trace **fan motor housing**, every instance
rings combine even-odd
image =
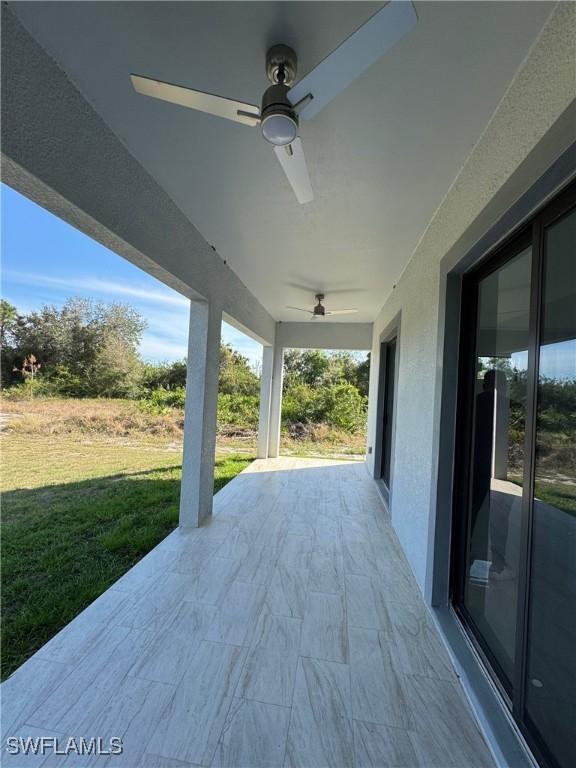
[[[317,294],[315,298],[316,298],[318,303],[314,306],[313,313],[315,316],[319,316],[324,317],[325,315],[325,308],[321,303],[324,299],[324,294]]]
[[[275,146],[282,146],[290,144],[298,136],[298,117],[287,97],[289,86],[282,84],[270,85],[263,95],[261,109],[261,127],[264,138]]]

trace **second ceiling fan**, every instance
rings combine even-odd
[[[315,295],[316,303],[312,310],[306,309],[300,307],[288,306],[285,308],[289,309],[304,312],[310,315],[312,320],[313,320],[331,315],[338,315],[353,314],[358,312],[357,308],[331,310],[327,310],[323,304],[325,296],[322,292]]]
[[[260,107],[136,74],[131,75],[132,84],[138,93],[229,119],[250,126],[260,126],[264,138],[271,144],[299,202],[303,204],[314,199],[299,133],[299,117],[310,119],[316,114],[398,41],[407,34],[417,21],[415,10],[410,0],[391,0],[313,69],[294,85],[297,71],[297,57],[292,49],[284,45],[275,45],[267,52],[266,63],[267,75],[272,84],[264,93]]]

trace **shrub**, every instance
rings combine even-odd
[[[37,378],[33,379],[28,379],[23,382],[2,389],[2,398],[16,401],[21,400],[27,400],[39,398],[50,398],[58,395],[58,392],[51,381],[45,378]]]
[[[305,384],[300,384],[292,387],[284,393],[282,412],[282,420],[285,425],[289,425],[299,423],[309,424],[310,423],[318,423],[324,421],[326,416],[326,389],[321,387],[315,388]]]
[[[285,393],[283,401],[282,419],[284,426],[299,424],[307,425],[325,423],[331,426],[350,433],[364,429],[366,420],[367,398],[362,395],[354,385],[345,383],[315,388],[302,384],[292,387]]]
[[[231,425],[235,427],[257,430],[259,414],[259,397],[256,395],[245,395],[221,393],[218,397],[218,428]]]
[[[158,387],[150,392],[145,399],[140,401],[140,408],[146,412],[156,414],[167,414],[171,408],[183,409],[185,405],[185,387],[179,387],[169,390],[162,387]]]
[[[331,426],[336,427],[350,433],[360,431],[365,427],[367,406],[367,398],[361,395],[356,387],[351,384],[341,383],[325,391],[326,419]]]
[[[84,384],[80,375],[76,373],[71,372],[67,365],[56,365],[50,375],[49,382],[53,392],[56,396],[74,397],[78,397],[80,392],[82,392]]]
[[[259,397],[255,395],[227,394],[222,392],[218,397],[218,428],[225,426],[231,426],[254,430],[258,427],[259,409]],[[167,415],[171,409],[184,409],[186,395],[184,386],[169,390],[162,387],[158,387],[139,403],[141,410],[147,413],[158,415]]]
[[[151,391],[160,387],[170,390],[185,386],[186,380],[186,360],[181,360],[170,363],[144,363],[142,369],[142,385],[146,390]]]

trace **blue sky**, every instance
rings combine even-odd
[[[140,352],[144,359],[152,361],[172,361],[186,356],[189,300],[6,186],[0,185],[1,221],[2,297],[14,305],[22,315],[47,303],[60,306],[70,297],[80,296],[108,302],[115,301],[130,304],[145,317],[148,327],[143,336]],[[261,361],[262,346],[224,322],[221,337],[253,362]]]

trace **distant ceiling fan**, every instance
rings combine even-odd
[[[312,310],[309,310],[297,307],[287,306],[287,309],[290,309],[305,312],[310,315],[312,320],[322,317],[334,315],[340,315],[357,313],[359,309],[349,309],[327,310],[322,303],[325,298],[324,294],[319,293],[315,295],[317,303]]]
[[[391,0],[295,85],[297,58],[293,50],[285,45],[276,45],[268,50],[266,58],[266,73],[272,84],[264,93],[260,107],[135,74],[131,75],[132,85],[138,93],[222,117],[251,126],[260,125],[263,136],[271,144],[299,202],[303,204],[312,201],[313,195],[299,132],[299,116],[309,120],[315,115],[407,33],[418,20],[412,3],[407,0]]]

